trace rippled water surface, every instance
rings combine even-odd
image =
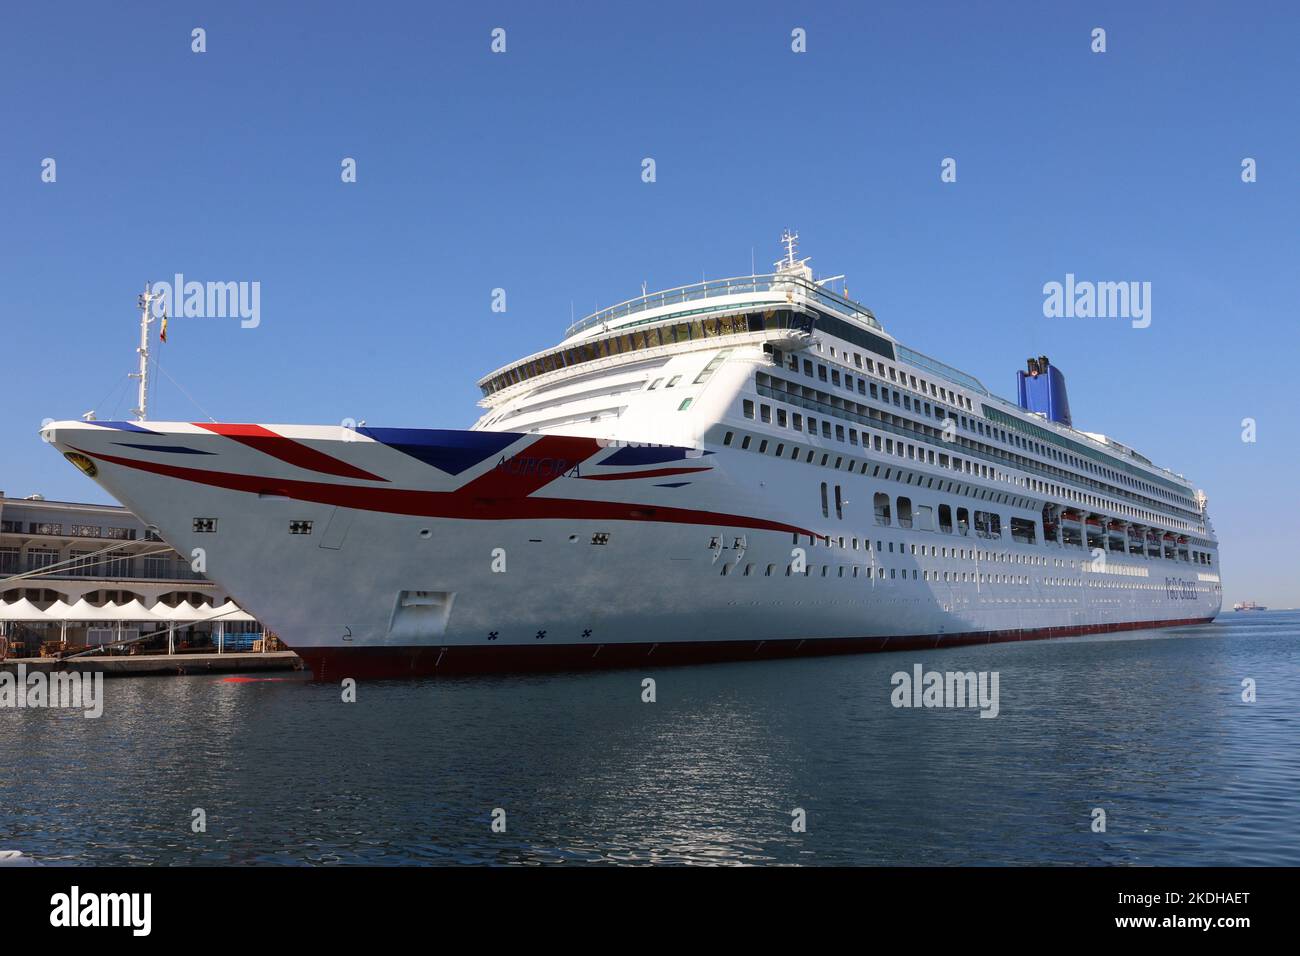
[[[20,849],[47,863],[549,863],[577,861],[822,864],[1300,864],[1300,612],[1226,613],[1216,625],[1118,636],[906,653],[598,673],[362,683],[356,703],[342,703],[339,687],[296,679],[233,684],[214,677],[110,679],[104,717],[91,721],[64,711],[0,711],[0,849]],[[927,670],[998,671],[1001,714],[982,720],[974,710],[895,709],[890,675],[918,663]],[[193,808],[207,812],[207,833],[190,832]],[[807,811],[807,833],[791,832],[792,809]],[[642,679],[656,679],[657,702],[642,703]],[[1094,807],[1107,812],[1106,833],[1090,830]],[[506,833],[491,832],[493,808],[505,810]],[[1241,701],[1244,678],[1257,682],[1257,702]]]

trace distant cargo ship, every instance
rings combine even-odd
[[[578,321],[559,345],[504,366],[482,379],[484,415],[471,430],[157,422],[144,415],[147,336],[142,332],[140,421],[63,421],[45,427],[46,440],[186,554],[206,554],[208,573],[304,658],[319,678],[542,667],[588,667],[926,647],[1052,637],[1208,622],[1221,610],[1218,546],[1203,492],[1114,439],[1073,428],[1063,374],[1045,358],[1034,358],[1018,379],[1019,403],[1000,400],[971,375],[908,348],[885,331],[870,310],[817,282],[787,234],[786,255],[773,274],[714,281],[636,298]]]
[[[1253,601],[1236,602],[1233,607],[1233,611],[1266,611],[1268,608]]]

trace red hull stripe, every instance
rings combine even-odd
[[[300,500],[376,512],[440,518],[490,520],[529,520],[552,519],[593,520],[622,520],[701,525],[715,525],[809,535],[813,532],[784,523],[755,517],[644,504],[573,499],[517,497],[516,484],[500,497],[488,497],[468,491],[478,480],[453,493],[389,488],[373,488],[225,473],[168,464],[142,461],[77,449],[90,457],[125,467],[206,485],[255,494],[273,494]],[[505,492],[507,486],[485,483],[486,487]]]
[[[710,467],[683,467],[679,468],[663,468],[637,472],[610,474],[580,475],[585,480],[598,480],[602,481],[635,479],[642,478],[653,478],[694,473],[713,470]]]
[[[386,482],[384,478],[375,475],[255,424],[237,424],[197,422],[193,424],[238,442],[266,454],[304,469],[351,479]]]
[[[347,678],[382,678],[472,673],[581,670],[760,660],[866,652],[927,650],[942,647],[1048,639],[1089,634],[1154,629],[1210,623],[1211,617],[1033,629],[883,637],[846,637],[842,638],[616,644],[601,644],[596,636],[580,643],[539,646],[532,644],[504,645],[401,647],[305,647],[295,649],[319,681]]]

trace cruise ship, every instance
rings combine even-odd
[[[468,430],[393,427],[68,420],[47,425],[43,437],[269,626],[324,680],[509,670],[637,666],[938,647],[1200,624],[1214,619],[1222,604],[1217,545],[1202,491],[1122,442],[1074,427],[1062,370],[1041,355],[1017,373],[1017,401],[1000,399],[973,376],[904,345],[868,309],[814,274],[788,233],[783,256],[771,273],[704,282],[640,296],[576,321],[557,345],[502,366],[481,379],[483,416]]]

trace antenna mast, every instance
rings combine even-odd
[[[798,233],[787,230],[783,231],[781,241],[786,247],[786,258],[783,264],[786,268],[791,268],[797,263],[795,258],[797,249]]]
[[[139,380],[137,406],[131,410],[139,421],[145,421],[147,414],[148,364],[149,356],[149,326],[152,321],[152,303],[163,298],[162,293],[152,293],[150,284],[146,283],[144,291],[138,298],[138,305],[141,310],[140,331],[140,343],[137,349],[139,359],[138,372],[128,375]]]
[[[807,264],[810,257],[798,258],[798,233],[788,229],[783,231],[781,241],[785,247],[786,253],[784,258],[775,263],[777,274],[785,276],[797,276],[810,281],[813,275]]]

